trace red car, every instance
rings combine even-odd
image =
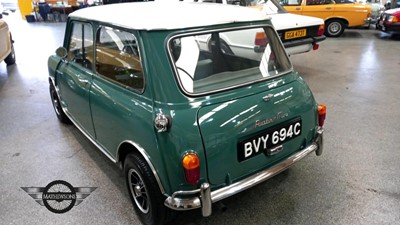
[[[400,8],[397,8],[393,9],[387,10],[383,13],[382,13],[376,25],[376,29],[386,32],[393,32],[400,33]]]

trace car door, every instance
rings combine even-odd
[[[302,15],[317,17],[326,20],[324,19],[328,18],[333,15],[335,8],[335,4],[330,0],[284,0],[280,2],[284,7],[285,9],[291,13]]]
[[[95,134],[92,122],[89,101],[89,94],[91,86],[93,73],[92,63],[93,61],[93,30],[91,24],[75,21],[71,21],[69,25],[69,35],[67,41],[67,59],[61,62],[57,70],[56,80],[60,93],[61,103],[69,117],[70,117],[77,126],[91,136],[95,138]]]
[[[305,4],[306,3],[302,4],[304,3],[302,2],[306,0],[281,0],[279,3],[289,12],[295,14],[302,15],[303,8]]]
[[[330,17],[334,14],[335,6],[335,4],[331,1],[333,0],[303,0],[304,3],[305,1],[305,5],[302,10],[302,15],[317,17],[325,20]]]
[[[106,154],[111,158],[115,158],[117,148],[123,141],[140,140],[146,140],[145,144],[153,143],[154,134],[151,133],[152,129],[152,104],[150,98],[144,96],[144,85],[145,83],[141,60],[139,53],[138,43],[136,37],[133,33],[116,28],[105,26],[100,26],[97,30],[96,36],[95,55],[95,64],[96,74],[93,78],[93,83],[91,91],[91,106],[93,118],[93,122],[96,132],[96,142],[106,150]]]

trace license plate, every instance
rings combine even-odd
[[[238,161],[240,162],[248,159],[262,153],[269,155],[273,152],[277,152],[276,151],[275,147],[279,145],[300,135],[301,135],[302,122],[301,119],[296,119],[280,125],[276,126],[272,128],[259,133],[252,137],[239,142],[237,146],[238,156]],[[278,148],[280,152],[283,148]]]
[[[285,32],[285,39],[291,39],[295,38],[302,37],[306,36],[306,29],[299,29],[301,30],[297,30]]]

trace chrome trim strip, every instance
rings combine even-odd
[[[373,19],[370,17],[364,19],[365,24],[370,23],[370,21]]]
[[[159,187],[162,194],[165,194],[165,190],[161,182],[161,180],[156,170],[151,161],[149,156],[146,152],[143,147],[142,147],[138,144],[137,143],[130,140],[125,140],[119,144],[116,154],[116,162],[119,162],[120,160],[119,155],[119,151],[122,144],[127,143],[133,145],[139,152],[146,161],[147,163],[150,167],[155,178],[157,182]]]
[[[177,191],[172,194],[173,195],[169,197],[164,201],[164,205],[172,209],[180,211],[195,209],[200,208],[201,206],[201,202],[199,197],[187,198],[177,198],[177,196],[186,195],[192,195],[196,194],[201,193],[201,189],[195,189],[197,190],[187,191]],[[206,197],[210,199],[211,199],[210,195],[208,196],[204,196]],[[206,184],[208,183],[204,183],[201,185]]]
[[[200,190],[201,190],[200,194],[202,207],[202,215],[205,217],[210,216],[212,213],[212,199],[210,198],[211,194],[211,188],[209,184],[207,183],[203,183]]]
[[[317,133],[318,135],[316,139],[316,142],[318,146],[318,149],[316,151],[316,155],[318,156],[322,155],[323,151],[324,144],[323,143],[323,134],[324,130],[323,127],[318,127],[317,129]]]
[[[203,183],[200,189],[195,190],[191,191],[178,191],[176,192],[165,200],[164,205],[172,209],[177,210],[188,210],[198,208],[202,208],[203,216],[207,216],[211,214],[211,204],[208,204],[208,200],[213,203],[236,194],[263,182],[269,179],[290,167],[295,163],[304,158],[304,157],[317,150],[319,147],[317,142],[313,142],[310,146],[294,154],[288,158],[281,162],[265,170],[255,174],[247,178],[237,182],[225,187],[213,191],[208,195],[206,188],[208,184],[207,183]],[[191,195],[199,192],[201,192],[203,195],[199,197],[185,198],[178,198],[175,196],[182,195]]]

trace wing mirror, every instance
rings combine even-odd
[[[57,48],[56,53],[57,56],[64,59],[65,58],[67,57],[67,52],[66,48],[62,47],[58,47],[60,48]]]

